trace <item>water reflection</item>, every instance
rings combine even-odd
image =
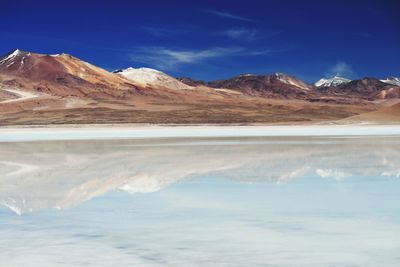
[[[262,182],[285,183],[304,177],[317,177],[328,180],[340,181],[353,178],[396,179],[400,177],[400,139],[395,137],[355,138],[318,138],[265,138],[199,139],[162,139],[140,140],[75,141],[0,143],[0,204],[19,214],[28,213],[46,209],[66,209],[115,189],[133,193],[144,193],[155,192],[184,179],[215,175],[246,183]]]

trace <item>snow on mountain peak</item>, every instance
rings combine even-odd
[[[14,56],[20,53],[22,51],[18,49],[17,49],[13,51],[10,56]]]
[[[393,85],[400,86],[400,77],[388,77],[385,79],[379,80],[382,82]]]
[[[341,77],[337,75],[334,76],[334,77],[326,79],[327,78],[322,78],[316,82],[315,83],[314,85],[317,87],[322,87],[337,86],[351,82],[351,80],[346,78]]]
[[[15,50],[11,53],[10,53],[0,60],[0,62],[4,62],[10,59],[15,57],[16,56],[21,53],[21,50],[17,49]]]
[[[113,71],[116,73],[127,79],[144,86],[158,87],[162,87],[170,89],[191,89],[192,87],[187,85],[168,75],[160,71],[154,69],[148,68],[135,68],[129,67],[129,68]]]

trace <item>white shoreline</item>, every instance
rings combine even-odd
[[[84,126],[77,128],[73,127],[13,128],[0,128],[0,142],[36,141],[57,140],[90,140],[113,139],[157,138],[200,137],[252,137],[273,136],[277,137],[304,136],[400,136],[400,125],[304,125],[282,126],[212,126],[208,125],[200,126],[167,126],[153,125],[143,126],[130,127],[126,126],[96,127]]]

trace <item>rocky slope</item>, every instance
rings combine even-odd
[[[333,82],[329,85],[316,87],[290,75],[279,73],[268,75],[245,74],[225,80],[206,82],[198,81],[188,78],[177,79],[157,70],[145,68],[130,68],[113,73],[67,54],[46,55],[16,50],[0,58],[0,125],[21,124],[104,123],[136,122],[141,123],[286,123],[316,122],[341,119],[359,114],[378,110],[382,107],[376,100],[383,101],[400,97],[400,87],[393,84],[383,82],[373,78],[367,78],[339,84]]]
[[[98,67],[67,54],[45,55],[22,51],[17,49],[4,57],[0,62],[0,73],[19,77],[26,78],[32,81],[36,81],[45,82],[43,81],[53,82],[61,84],[76,85],[87,83],[100,86],[111,86],[116,89],[120,89],[130,84],[124,79],[123,79],[118,76]]]
[[[381,81],[385,83],[393,85],[400,86],[400,78],[398,77],[388,77],[386,78],[379,81]]]
[[[245,74],[225,80],[212,81],[206,84],[213,88],[225,88],[239,91],[246,94],[259,97],[283,99],[306,99],[313,95],[312,87],[304,82],[290,75],[279,73],[275,73],[270,75],[261,75]]]
[[[382,82],[378,79],[369,77],[366,77],[360,80],[356,80],[336,86],[326,87],[319,90],[323,90],[325,94],[340,96],[344,96],[356,98],[361,99],[374,100],[381,99],[398,98],[399,96],[400,87]]]

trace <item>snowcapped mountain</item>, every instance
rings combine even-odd
[[[113,72],[123,77],[138,84],[143,86],[156,87],[162,87],[170,89],[176,89],[180,90],[187,89],[192,89],[193,87],[185,84],[182,82],[160,71],[154,69],[148,68],[135,68],[129,67],[129,68],[117,70]]]
[[[324,78],[321,79],[314,84],[317,87],[327,87],[334,86],[334,87],[351,82],[351,80],[349,79],[337,76],[334,76],[334,77],[326,79]]]
[[[0,57],[0,125],[29,124],[82,123],[222,123],[289,122],[331,120],[343,118],[364,112],[370,112],[375,104],[374,100],[400,99],[400,78],[392,77],[381,80],[371,77],[351,81],[338,76],[322,79],[313,86],[293,76],[278,72],[266,75],[256,74],[244,74],[221,80],[201,81],[188,78],[175,78],[155,69],[145,68],[130,68],[119,70],[113,73],[68,54],[41,54],[16,49]],[[328,110],[322,107],[322,103],[331,103]],[[145,190],[150,190],[153,184],[144,186]],[[400,117],[392,115],[396,122]],[[286,100],[280,102],[268,99]],[[376,108],[382,108],[377,102]]]
[[[2,65],[8,62],[8,61],[12,62],[11,60],[23,52],[18,49],[17,49],[12,52],[11,52],[3,57],[0,61],[0,65]]]
[[[400,86],[400,77],[388,77],[385,79],[379,80],[385,83],[393,85]]]
[[[27,58],[31,56],[31,53],[30,53],[17,49],[13,51],[12,51],[0,58],[0,70],[17,70],[21,68],[26,62],[25,62]]]
[[[101,68],[64,53],[54,55],[40,54],[28,52],[17,49],[7,54],[2,58],[0,58],[0,73],[16,77],[22,77],[34,81],[47,82],[51,82],[61,86],[68,86],[65,93],[71,95],[71,87],[84,86],[85,88],[98,86],[122,89],[123,88],[129,89],[133,86],[126,85],[128,81],[120,77]],[[59,91],[53,84],[50,88]]]

